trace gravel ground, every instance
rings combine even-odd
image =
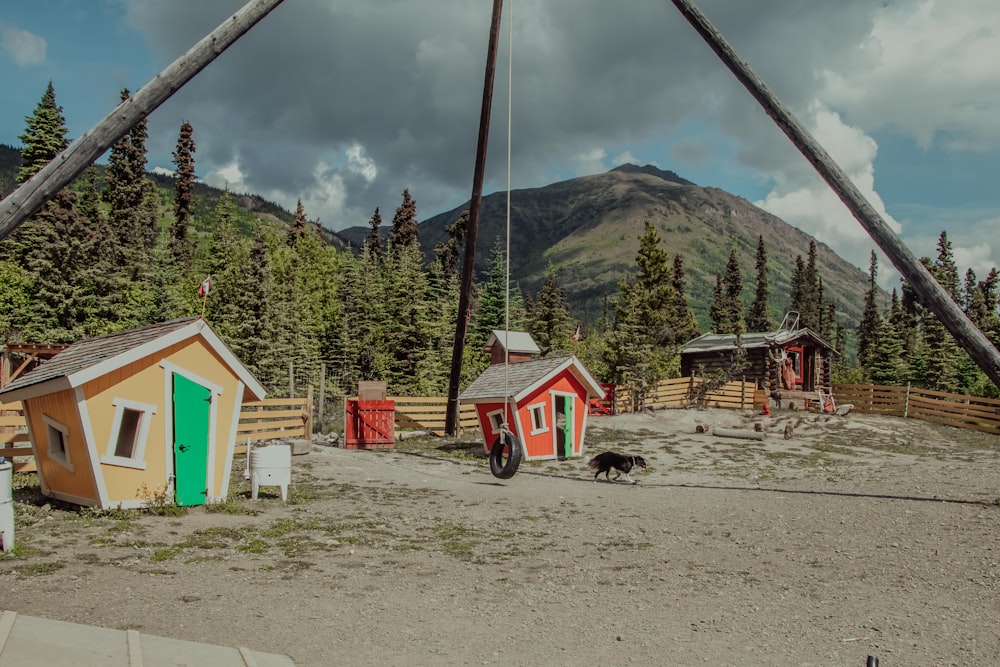
[[[321,446],[294,458],[289,502],[281,502],[277,488],[264,488],[256,503],[237,473],[228,503],[179,515],[80,510],[41,499],[31,476],[16,476],[17,550],[0,558],[0,610],[289,655],[297,665],[863,665],[870,654],[886,665],[1000,665],[1000,504],[1000,438],[911,420],[852,414],[834,417],[785,410],[767,418],[738,411],[683,409],[590,419],[586,444],[589,455],[607,449],[644,455],[650,468],[633,476],[638,484],[594,482],[584,460],[525,463],[510,481],[492,478],[474,432],[459,440],[424,438],[402,441],[392,451],[353,451]],[[767,436],[761,441],[712,435],[715,427],[751,432],[756,421]]]

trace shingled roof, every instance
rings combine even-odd
[[[507,365],[499,364],[491,366],[460,394],[460,400],[473,402],[491,400],[517,399],[521,393],[532,388],[540,381],[570,366],[574,366],[580,378],[593,393],[602,393],[600,386],[579,362],[574,355],[563,355],[538,358]],[[505,385],[507,389],[505,398]]]
[[[0,391],[0,397],[34,386],[59,381],[54,390],[79,385],[103,374],[118,360],[118,366],[154,353],[172,342],[175,337],[201,334],[216,348],[251,391],[263,398],[265,391],[238,359],[229,352],[204,320],[198,317],[189,317],[107,334],[78,341]]]

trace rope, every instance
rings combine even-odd
[[[513,0],[508,0],[508,70],[507,93],[507,142],[506,149],[507,153],[506,176],[506,233],[505,256],[505,299],[504,346],[505,355],[504,364],[504,423],[506,423],[509,406],[509,345],[510,321],[510,250],[511,170],[512,87],[512,45],[513,23]]]

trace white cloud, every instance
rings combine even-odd
[[[232,193],[242,193],[250,191],[245,180],[245,176],[240,167],[239,162],[233,161],[206,174],[203,181],[210,186],[220,189],[227,189]]]
[[[379,173],[375,163],[366,153],[364,146],[356,143],[349,147],[345,153],[350,171],[363,177],[366,182],[370,183],[374,181]]]
[[[9,26],[1,26],[0,31],[0,45],[7,52],[17,65],[22,66],[38,65],[44,63],[46,59],[46,39],[30,32]]]

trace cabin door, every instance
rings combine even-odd
[[[174,372],[173,377],[173,447],[176,504],[180,506],[205,504],[208,492],[207,481],[211,395],[210,390]]]
[[[556,428],[555,433],[556,456],[560,459],[573,456],[574,450],[573,395],[553,395]]]

